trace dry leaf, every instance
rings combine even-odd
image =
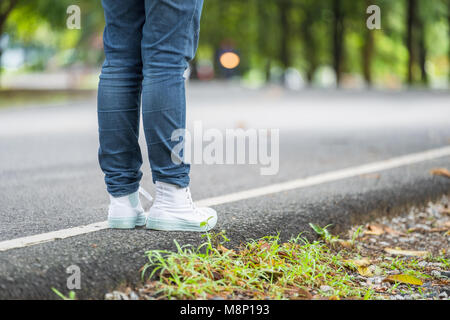
[[[304,299],[309,300],[313,299],[313,297],[309,291],[310,290],[308,290],[304,288],[294,288],[286,290],[285,289],[285,294],[287,294],[290,296],[289,299],[299,300],[303,300]]]
[[[428,231],[429,232],[444,232],[448,230],[450,228],[446,227],[441,227],[443,228],[433,228]]]
[[[367,258],[361,258],[363,259],[349,260],[344,260],[343,262],[348,264],[353,265],[357,267],[366,267],[370,265],[371,263],[371,261]]]
[[[369,268],[364,266],[358,266],[357,269],[358,273],[362,276],[367,277],[371,277],[373,275]]]
[[[433,175],[438,175],[443,176],[449,178],[450,178],[450,171],[448,169],[444,168],[436,168],[434,169],[433,169],[429,172]]]
[[[384,232],[385,231],[390,234],[393,235],[405,235],[405,233],[391,228],[387,226],[385,226],[384,228]]]
[[[446,221],[442,223],[438,223],[438,226],[434,228],[432,228],[427,232],[444,232],[450,229],[450,221]]]
[[[224,253],[229,251],[229,249],[228,249],[222,245],[220,244],[217,246],[217,250],[220,252]]]
[[[341,245],[343,247],[348,249],[352,247],[353,247],[354,244],[351,241],[347,240],[337,239],[337,243]]]
[[[382,227],[378,225],[368,225],[367,229],[369,229],[364,232],[364,234],[373,235],[380,235],[384,233],[384,231]]]
[[[445,209],[441,209],[440,212],[442,214],[450,215],[450,208],[443,208]]]
[[[414,276],[403,274],[400,274],[396,275],[391,275],[385,278],[383,281],[392,282],[397,282],[420,286],[423,285],[423,281],[418,278]]]
[[[430,252],[426,251],[422,251],[406,250],[389,248],[385,248],[384,251],[388,253],[396,255],[413,256],[420,257],[424,257],[430,254]]]

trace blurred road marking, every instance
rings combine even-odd
[[[433,149],[422,152],[410,154],[381,161],[329,172],[312,176],[266,186],[233,193],[221,196],[204,199],[197,202],[197,206],[213,206],[238,201],[291,190],[335,181],[358,176],[364,174],[373,173],[435,159],[446,156],[450,156],[450,146],[446,147]],[[39,234],[0,242],[0,251],[3,251],[30,246],[42,243],[72,237],[109,228],[107,222],[103,221],[87,225]]]

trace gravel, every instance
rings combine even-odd
[[[378,226],[384,231],[380,234],[372,234],[362,233],[356,240],[356,250],[358,255],[370,258],[371,264],[367,269],[373,274],[369,276],[364,276],[355,271],[352,275],[357,283],[366,288],[374,289],[376,299],[395,300],[449,300],[450,292],[449,268],[450,220],[449,198],[445,195],[439,201],[432,203],[421,209],[414,208],[400,216],[388,218],[383,217],[365,225],[365,230],[371,230],[369,226]],[[125,300],[152,299],[151,293],[153,289],[149,283],[136,288],[127,287],[122,290],[118,290],[105,294],[105,300]],[[424,282],[420,286],[397,282],[386,281],[386,276],[410,273]],[[430,253],[425,256],[407,256],[387,253],[384,248],[393,248],[399,250],[426,251]],[[333,288],[328,285],[323,285],[318,288],[322,293],[333,292]],[[359,226],[355,226],[348,231],[349,239]],[[311,293],[316,294],[318,290],[312,290]]]

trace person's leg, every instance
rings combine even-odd
[[[143,30],[142,49],[144,79],[143,84],[142,103],[144,127],[152,171],[153,179],[156,185],[156,193],[155,200],[149,212],[146,225],[148,229],[187,231],[207,231],[214,227],[217,221],[217,215],[214,209],[208,208],[197,208],[192,201],[189,188],[189,165],[182,161],[176,162],[172,161],[172,151],[180,142],[171,140],[172,133],[176,130],[185,128],[186,117],[185,82],[183,75],[190,61],[194,56],[197,49],[203,0],[145,0],[146,20]],[[177,154],[182,157],[182,152]]]
[[[139,200],[138,189],[142,174],[140,170],[142,163],[142,157],[138,141],[139,130],[142,71],[141,46],[142,30],[145,20],[145,9],[143,0],[102,0],[105,14],[104,49],[106,58],[102,68],[98,90],[98,113],[99,139],[100,145],[98,155],[100,166],[105,175],[105,180],[111,201],[108,213],[108,223],[111,228],[133,228],[137,225],[145,225],[145,214]]]
[[[190,60],[194,57],[197,48],[200,26],[200,18],[203,4],[203,0],[145,0],[146,20],[143,30],[142,46],[143,70],[144,76],[142,98],[143,121],[152,173],[153,181],[160,181],[184,187],[189,186],[189,174],[190,166],[182,161],[176,163],[172,161],[172,150],[180,142],[171,140],[171,136],[174,130],[185,128],[185,114],[186,110],[184,73]]]
[[[137,191],[142,175],[140,168],[142,164],[142,157],[138,142],[142,75],[141,43],[143,26],[145,21],[144,2],[140,0],[102,0],[105,16],[105,26],[103,38],[104,42],[105,59],[102,69],[98,90],[98,113],[99,139],[100,145],[98,155],[100,165],[105,175],[105,180],[109,194],[115,197],[128,195]]]

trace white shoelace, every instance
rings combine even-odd
[[[153,202],[153,198],[146,190],[141,187],[138,188],[139,193],[143,195],[149,202]],[[187,198],[193,210],[197,209],[196,208],[196,206],[192,198],[189,187],[186,187],[186,192]]]
[[[141,187],[140,186],[138,190],[139,192],[139,193],[143,195],[149,202],[153,202],[153,198],[146,190]]]
[[[196,207],[192,199],[192,198],[189,187],[186,187],[187,198],[193,210],[197,209],[196,208]]]

